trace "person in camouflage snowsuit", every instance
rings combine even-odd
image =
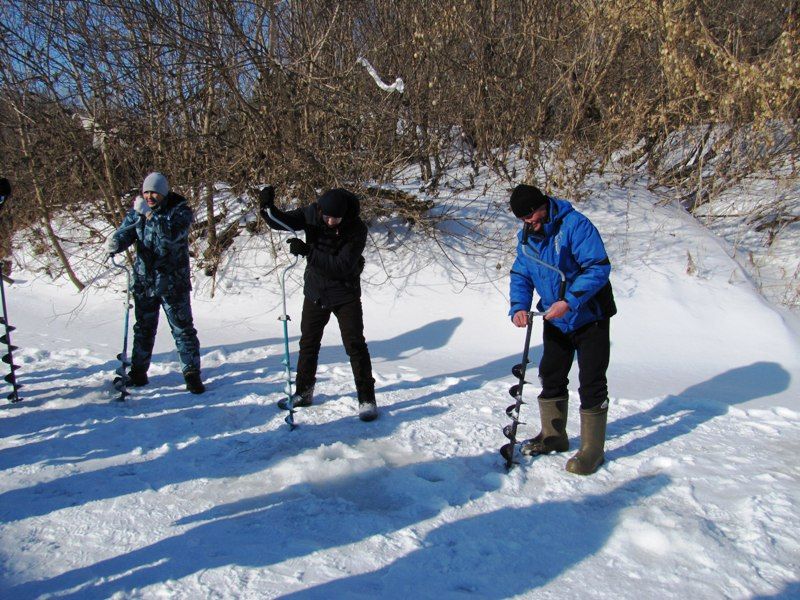
[[[188,237],[194,214],[184,197],[170,190],[167,178],[158,172],[147,175],[142,186],[142,195],[136,198],[133,208],[127,213],[120,227],[107,240],[107,251],[112,254],[122,251],[136,242],[136,256],[133,271],[132,293],[134,298],[135,325],[129,381],[134,387],[148,384],[147,372],[150,366],[159,318],[159,309],[163,308],[177,347],[187,388],[192,393],[198,394],[206,391],[200,376],[200,346],[193,320],[190,298],[191,288]]]
[[[534,455],[568,451],[570,442],[566,432],[568,400],[568,374],[577,353],[580,386],[581,446],[577,454],[568,460],[566,469],[573,473],[587,475],[595,472],[604,460],[604,446],[608,407],[608,392],[606,374],[610,356],[609,319],[617,312],[609,277],[611,265],[599,232],[593,224],[567,201],[546,196],[537,187],[521,184],[514,189],[510,198],[510,206],[515,216],[524,223],[518,237],[517,256],[511,270],[509,315],[516,326],[527,327],[534,291],[541,297],[536,308],[544,313],[543,352],[539,367],[542,391],[538,399],[541,419],[541,432],[521,447],[522,454]],[[561,276],[538,261],[562,271],[567,281],[562,298]]]

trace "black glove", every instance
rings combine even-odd
[[[287,240],[287,242],[289,245],[289,250],[293,255],[300,256],[308,256],[310,248],[306,243],[298,238],[294,237]]]
[[[262,212],[266,212],[268,209],[272,209],[275,205],[274,201],[275,195],[275,191],[273,186],[270,185],[263,188],[259,193],[260,209]]]

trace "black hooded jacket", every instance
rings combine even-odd
[[[360,275],[364,265],[363,252],[366,244],[367,228],[359,216],[360,210],[359,200],[353,193],[347,193],[347,209],[339,225],[334,228],[328,227],[322,219],[322,213],[316,202],[305,207],[285,212],[272,207],[273,215],[293,230],[305,232],[305,240],[310,249],[304,276],[304,293],[307,298],[322,307],[331,308],[361,298]],[[287,229],[271,219],[265,209],[261,214],[272,229],[281,230]]]

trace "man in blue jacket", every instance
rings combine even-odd
[[[541,432],[522,446],[523,454],[534,455],[568,451],[569,447],[566,425],[568,412],[568,375],[574,358],[577,353],[580,386],[581,444],[578,453],[567,461],[566,470],[583,475],[594,473],[604,461],[604,446],[608,407],[607,370],[610,352],[609,323],[616,310],[609,277],[611,266],[600,235],[594,225],[567,201],[546,196],[537,187],[521,184],[513,190],[509,203],[515,216],[525,222],[518,236],[517,257],[511,271],[510,286],[510,316],[517,327],[527,327],[534,290],[540,296],[536,309],[544,312],[543,353],[539,368],[542,391],[538,399],[541,419]],[[566,278],[565,292],[561,298],[560,274],[538,263],[535,258],[563,272]]]
[[[168,180],[162,173],[153,172],[146,177],[142,186],[142,195],[137,197],[132,208],[127,214],[118,230],[110,235],[106,243],[106,249],[109,254],[121,252],[135,242],[136,246],[132,288],[135,310],[134,336],[129,377],[129,385],[142,386],[148,383],[147,371],[150,365],[159,317],[159,309],[163,308],[177,347],[187,390],[195,394],[203,393],[205,389],[200,376],[200,346],[193,320],[190,299],[191,288],[188,239],[193,213],[184,197],[170,190]]]

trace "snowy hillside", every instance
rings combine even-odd
[[[275,404],[283,392],[280,290],[264,238],[238,238],[239,252],[223,268],[212,299],[209,280],[197,279],[193,303],[208,391],[200,397],[185,393],[172,338],[162,317],[149,386],[137,389],[125,404],[116,403],[110,382],[121,345],[124,278],[119,275],[83,293],[22,270],[7,291],[24,402],[0,409],[0,597],[7,598],[582,598],[791,598],[800,596],[800,466],[800,330],[795,316],[776,309],[758,294],[725,245],[675,206],[663,204],[643,187],[623,189],[599,180],[588,201],[579,205],[602,232],[614,267],[612,277],[619,313],[613,320],[607,463],[590,478],[564,472],[568,454],[528,459],[506,474],[499,454],[513,364],[519,360],[525,335],[508,320],[507,283],[516,224],[504,208],[508,190],[495,182],[454,194],[440,227],[453,231],[483,214],[491,245],[465,255],[417,238],[398,240],[375,227],[364,285],[365,329],[375,369],[380,418],[371,424],[358,421],[352,377],[335,322],[326,330],[318,376],[318,403],[297,413],[298,429],[290,432]],[[289,307],[292,360],[299,332],[301,267],[291,272]],[[526,389],[521,438],[536,434],[535,383]],[[579,446],[577,371],[572,372],[569,432],[573,448]],[[534,363],[540,355],[541,325],[536,324],[531,352]]]

